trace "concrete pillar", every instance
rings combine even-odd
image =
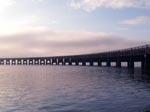
[[[142,68],[142,74],[146,74],[146,62],[145,57],[142,61],[141,70]]]
[[[73,63],[69,61],[69,65],[71,66],[72,64]]]
[[[98,66],[102,66],[102,62],[99,61],[98,64]]]
[[[94,62],[92,61],[90,61],[90,66],[94,66]]]
[[[16,60],[12,60],[12,65],[16,65]]]
[[[23,65],[27,65],[27,60],[23,60]]]
[[[60,60],[58,63],[59,66],[62,66],[63,64],[62,60],[61,62]]]
[[[56,59],[52,59],[52,65],[54,65],[54,62],[57,66],[57,60]]]
[[[57,59],[57,65],[60,65],[60,59]]]
[[[6,65],[10,65],[10,60],[6,60]]]
[[[21,65],[21,60],[17,60],[17,65]]]
[[[117,68],[121,68],[121,62],[118,58],[117,60],[116,65]]]
[[[35,58],[34,65],[39,65],[39,61],[40,60],[36,59]]]
[[[62,62],[62,66],[66,65],[65,64],[65,59],[63,57]]]
[[[71,58],[68,57],[64,59],[63,64],[64,65],[66,65],[67,62],[69,66],[71,66],[73,61]]]
[[[134,61],[129,61],[128,64],[128,68],[130,69],[134,69]]]
[[[59,59],[56,59],[56,65],[59,65]]]
[[[146,54],[145,53],[144,58],[142,61],[142,73],[145,74],[150,75],[150,55]]]
[[[51,63],[50,59],[46,59],[46,65],[51,65]]]
[[[76,66],[80,65],[79,64],[78,60],[75,61]]]
[[[63,61],[63,65],[65,66],[67,62],[67,59],[64,58]]]
[[[107,59],[106,66],[109,67],[111,66],[111,63],[109,59]]]
[[[82,61],[82,66],[86,66],[86,61]]]
[[[45,65],[45,60],[44,59],[40,59],[40,65]]]
[[[129,56],[128,67],[130,69],[134,69],[134,60],[132,56],[130,58]]]
[[[0,65],[4,65],[4,60],[0,60]]]
[[[59,64],[63,65],[63,58],[59,58],[58,61],[58,65],[61,65]]]
[[[31,58],[29,61],[29,65],[33,65],[33,60]]]
[[[72,63],[72,59],[70,57],[68,61],[70,62],[68,62],[71,67]]]

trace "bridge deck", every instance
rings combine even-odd
[[[119,67],[121,67],[121,62],[127,62],[128,64],[128,68],[133,69],[134,69],[134,62],[141,62],[142,68],[143,73],[149,73],[150,75],[150,45],[143,45],[145,46],[141,46],[130,48],[124,49],[111,51],[105,52],[88,54],[74,55],[62,56],[44,57],[33,57],[15,58],[0,58],[0,65],[73,65],[74,62],[76,64],[74,65],[79,65],[81,62],[84,67],[88,61],[92,67],[94,64],[95,61],[99,67],[100,66],[101,66],[103,61],[104,62],[108,63],[105,65],[110,66],[111,66],[111,62],[116,62],[116,66]]]

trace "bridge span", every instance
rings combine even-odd
[[[95,64],[98,66],[102,66],[102,62],[103,64],[105,62],[107,67],[109,67],[113,64],[111,63],[115,63],[116,67],[120,68],[122,66],[122,62],[126,62],[129,69],[134,69],[134,66],[135,62],[141,62],[142,73],[149,74],[150,74],[150,45],[143,45],[145,46],[140,46],[131,48],[118,50],[106,52],[97,53],[89,54],[75,55],[63,56],[45,57],[35,57],[17,58],[0,58],[0,65],[66,65],[73,66],[71,65],[82,66],[87,66],[87,65],[91,66],[95,66]]]

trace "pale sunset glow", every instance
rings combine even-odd
[[[106,51],[141,45],[149,43],[150,39],[150,0],[142,0],[144,1],[136,0],[77,0],[0,0],[0,53],[1,51],[0,57],[17,57],[44,56],[67,55],[80,54],[89,53],[93,53]]]

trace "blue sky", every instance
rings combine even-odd
[[[46,56],[78,54],[107,51],[122,48],[130,47],[149,43],[150,39],[150,0],[4,0],[0,0],[0,52],[4,52],[0,56],[3,57],[38,56]]]

